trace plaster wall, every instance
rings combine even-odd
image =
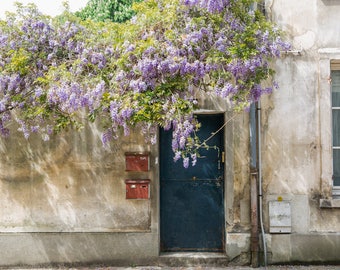
[[[232,123],[226,127],[226,175],[225,179],[226,183],[226,193],[225,197],[226,201],[226,254],[229,260],[229,265],[244,265],[249,264],[251,259],[250,254],[250,186],[249,144],[250,137],[249,128],[249,114],[245,112],[233,116],[232,112],[227,114],[229,118],[234,117]]]
[[[136,129],[128,136],[122,136],[105,148],[102,145],[97,127],[91,124],[85,126],[81,132],[72,131],[53,137],[47,143],[33,135],[26,141],[13,125],[11,137],[0,140],[0,206],[0,250],[0,266],[71,264],[106,263],[115,265],[152,264],[159,263],[159,166],[158,145],[149,145]],[[124,179],[150,179],[150,200],[127,200]],[[150,153],[150,170],[145,172],[125,172],[125,152]],[[212,96],[198,96],[202,109],[196,113],[213,113],[227,111],[227,106],[225,102]],[[226,130],[228,141],[228,166],[233,164],[234,151],[232,146],[233,134],[234,115],[230,115],[231,119]],[[234,187],[232,170],[226,170],[228,175],[228,186]],[[231,219],[234,219],[234,212],[230,211]],[[233,193],[228,187],[228,194]],[[235,216],[239,216],[238,209]],[[223,256],[223,262],[227,259]],[[228,208],[233,209],[232,205]]]
[[[294,261],[309,262],[339,261],[338,253],[333,250],[339,250],[340,228],[340,209],[335,207],[323,208],[323,200],[327,198],[327,205],[336,206],[338,200],[332,198],[332,173],[330,103],[330,62],[334,59],[339,59],[338,48],[340,48],[340,26],[338,22],[338,15],[340,11],[340,2],[331,0],[295,1],[289,0],[285,1],[269,0],[266,4],[266,10],[269,18],[285,31],[286,37],[292,43],[292,51],[282,53],[282,58],[275,63],[274,68],[276,72],[275,79],[281,88],[262,100],[263,168],[264,211],[265,231],[269,233],[269,226],[268,205],[269,201],[281,200],[288,201],[291,207],[291,225],[292,233],[288,235],[280,234],[268,234],[270,260],[277,263]],[[317,243],[319,246],[318,251],[309,248]]]
[[[143,138],[138,136],[130,136],[112,144],[108,150],[103,147],[95,128],[88,127],[79,133],[70,133],[56,137],[45,143],[38,138],[31,138],[26,141],[20,133],[13,133],[11,137],[0,141],[0,203],[5,206],[0,209],[0,232],[34,232],[107,231],[146,231],[151,230],[151,217],[150,200],[125,200],[126,191],[124,180],[138,178],[155,180],[151,172],[125,172],[125,152],[150,152],[150,146],[145,144]],[[152,156],[150,161],[155,162]]]
[[[10,137],[0,141],[0,218],[0,240],[1,244],[0,265],[34,265],[60,263],[101,263],[112,262],[116,264],[141,263],[147,259],[149,261],[158,256],[158,192],[157,147],[145,143],[145,139],[136,132],[134,134],[113,142],[106,149],[102,145],[99,133],[95,125],[87,126],[80,132],[71,132],[56,136],[47,142],[33,136],[26,141],[20,133],[14,131]],[[125,198],[126,192],[125,179],[150,179],[150,200],[129,200]],[[150,153],[150,170],[146,172],[125,172],[125,152]]]

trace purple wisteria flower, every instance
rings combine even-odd
[[[75,125],[88,112],[91,122],[97,117],[103,118],[104,131],[102,137],[103,146],[116,138],[121,131],[126,135],[130,134],[132,126],[141,131],[149,143],[156,143],[157,125],[173,131],[172,146],[175,160],[183,159],[183,167],[195,166],[197,162],[197,142],[195,136],[197,124],[192,112],[197,108],[197,93],[214,93],[240,109],[246,109],[251,103],[259,100],[262,95],[270,93],[277,85],[263,87],[262,82],[267,80],[272,73],[270,60],[279,57],[281,52],[290,46],[280,38],[279,30],[262,21],[261,16],[255,12],[248,12],[249,8],[244,1],[216,0],[182,0],[182,5],[174,6],[173,2],[159,0],[147,17],[143,12],[136,14],[132,22],[120,25],[120,29],[106,22],[98,32],[98,24],[79,24],[76,20],[63,22],[52,20],[33,9],[28,9],[8,19],[0,28],[0,132],[4,135],[8,134],[7,123],[9,123],[12,110],[16,112],[19,129],[27,139],[31,133],[38,133],[46,140],[55,132],[70,125]],[[48,126],[51,121],[57,124]],[[153,13],[158,15],[153,19]]]
[[[205,9],[210,12],[213,13],[218,13],[222,12],[225,8],[229,6],[229,0],[184,0],[184,4],[192,7],[194,6],[198,6]]]
[[[189,166],[189,157],[185,157],[184,159],[183,157],[183,166],[184,168],[188,168]]]

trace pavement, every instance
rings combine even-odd
[[[40,268],[22,268],[18,267],[12,268],[0,268],[2,270],[340,270],[340,265],[314,265],[310,266],[292,265],[276,265],[274,266],[270,265],[266,267],[255,268],[244,266],[218,267],[205,267],[201,266],[189,267],[170,267],[150,266],[128,267],[104,267],[100,266],[76,267],[62,267]]]

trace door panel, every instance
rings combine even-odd
[[[223,178],[224,172],[222,161],[223,143],[223,132],[221,131],[216,134],[208,141],[209,149],[201,149],[200,154],[196,166],[185,169],[181,161],[173,162],[173,153],[171,149],[171,141],[172,135],[171,131],[160,130],[160,149],[161,159],[160,170],[161,230],[161,247],[162,251],[223,251],[224,247],[224,182]],[[224,121],[223,115],[198,115],[198,119],[202,125],[198,135],[202,141],[209,137],[223,125]]]

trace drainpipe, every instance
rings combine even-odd
[[[262,206],[263,202],[262,185],[262,158],[261,151],[262,147],[261,138],[261,104],[260,99],[257,103],[257,122],[258,126],[257,131],[258,154],[258,175],[259,183],[258,187],[259,205],[259,214],[261,231],[263,248],[264,256],[264,264],[266,268],[267,266],[267,250],[265,234],[263,222],[263,211]]]
[[[258,215],[258,194],[257,190],[258,186],[257,181],[258,183],[258,165],[257,167],[258,162],[257,147],[258,146],[257,141],[257,130],[256,109],[255,104],[251,104],[249,118],[250,116],[250,191],[251,223],[251,266],[255,268],[259,266],[259,238]]]
[[[255,268],[259,267],[259,238],[258,217],[258,202],[257,183],[258,173],[256,170],[253,172],[251,172],[250,179],[250,185],[251,199],[250,197],[251,205],[251,265],[254,269]]]
[[[252,267],[258,267],[258,248],[259,244],[258,233],[258,220],[260,224],[263,248],[264,258],[264,265],[267,270],[267,247],[264,228],[263,219],[263,205],[262,182],[262,157],[261,152],[262,148],[261,137],[261,103],[260,98],[256,104],[256,114],[255,111],[255,106],[253,103],[251,106],[250,120],[251,144],[251,201],[251,221],[252,225],[251,234]],[[264,2],[257,2],[255,0],[251,8],[252,10],[256,10],[258,7],[258,3],[262,4],[263,13],[265,13]],[[257,186],[258,181],[258,195],[256,191]],[[256,121],[257,123],[257,129],[256,126]]]
[[[262,188],[262,158],[261,151],[262,147],[261,132],[261,104],[259,100],[256,104],[252,104],[250,110],[250,190],[251,212],[251,263],[252,267],[259,267],[259,224],[261,231],[262,241],[264,257],[263,259],[265,267],[267,266],[267,250],[265,234],[263,222],[263,211],[262,207],[263,203]]]

